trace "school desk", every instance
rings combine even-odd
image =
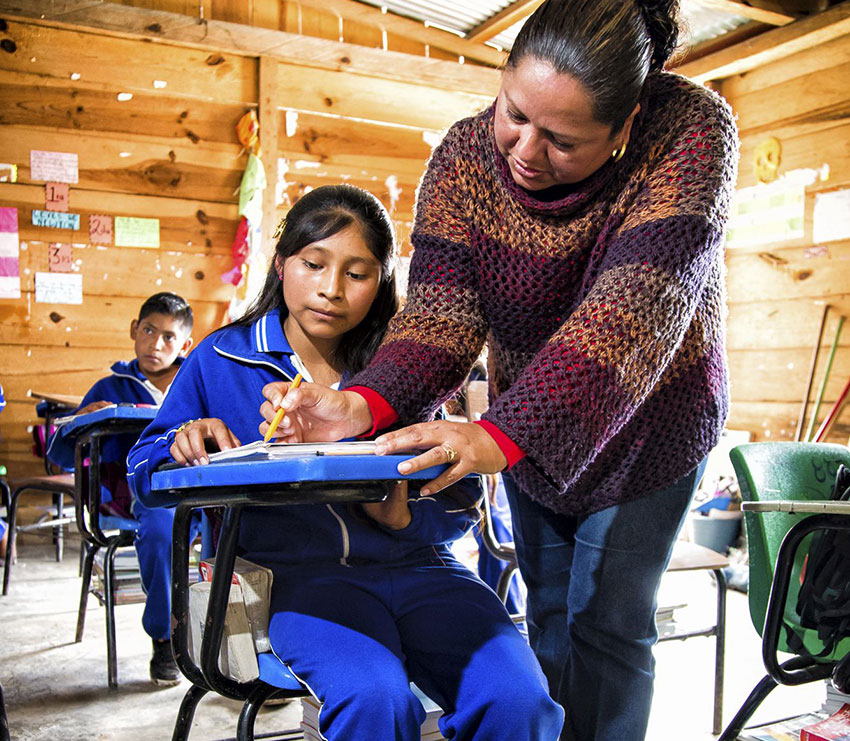
[[[422,481],[434,479],[445,469],[444,465],[429,468],[408,476],[399,475],[396,467],[411,455],[374,456],[370,455],[307,455],[291,458],[256,461],[228,461],[199,466],[169,467],[153,473],[150,493],[142,501],[148,506],[175,506],[172,564],[172,645],[178,666],[193,685],[184,697],[175,727],[174,739],[187,739],[197,702],[210,690],[233,699],[248,701],[257,682],[240,683],[224,675],[219,669],[218,662],[224,630],[224,619],[235,558],[241,512],[245,506],[292,505],[340,502],[379,501],[387,497],[389,483],[405,479]],[[188,647],[189,634],[188,573],[190,520],[194,509],[224,508],[201,650],[199,667],[192,659]]]
[[[107,517],[100,513],[101,499],[101,458],[103,442],[113,435],[126,434],[139,435],[156,415],[156,407],[118,404],[74,417],[60,426],[56,434],[62,436],[64,442],[74,445],[75,453],[74,475],[76,496],[76,523],[85,544],[85,556],[82,572],[83,577],[75,641],[81,642],[85,624],[86,609],[95,555],[102,548],[106,549],[104,556],[104,594],[97,597],[105,604],[108,684],[111,689],[117,687],[117,659],[115,621],[114,558],[117,547],[132,545],[134,539],[135,521],[123,518]],[[118,535],[108,535],[103,531],[118,529]]]

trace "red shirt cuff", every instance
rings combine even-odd
[[[480,420],[473,423],[479,425],[490,434],[504,455],[507,461],[507,468],[510,468],[526,456],[526,453],[498,427],[492,423],[486,420]]]
[[[358,437],[371,437],[379,430],[383,429],[391,425],[398,419],[398,415],[386,399],[375,391],[367,387],[359,386],[353,386],[343,390],[348,391],[352,391],[363,397],[366,402],[372,416],[373,424],[372,428]]]

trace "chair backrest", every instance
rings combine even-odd
[[[829,499],[839,465],[850,466],[850,450],[844,446],[824,443],[764,442],[738,446],[729,453],[744,501],[809,500]],[[749,555],[749,605],[752,622],[760,635],[763,631],[765,616],[779,548],[786,533],[803,515],[779,512],[765,513],[745,512]],[[805,647],[814,655],[824,649],[814,630],[808,630],[800,626],[796,605],[800,584],[800,574],[809,545],[805,542],[796,554],[783,620],[803,639]],[[838,643],[833,655],[840,655],[850,650],[850,638]],[[793,653],[781,635],[778,650]]]

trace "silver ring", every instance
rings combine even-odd
[[[446,455],[446,463],[450,464],[454,461],[457,456],[457,452],[451,445],[447,443],[443,443],[441,447],[442,447]]]

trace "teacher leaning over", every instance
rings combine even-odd
[[[653,684],[656,592],[706,456],[717,441],[729,406],[724,338],[723,233],[736,171],[737,135],[730,109],[717,95],[662,68],[676,44],[675,2],[639,0],[547,0],[523,26],[508,60],[497,101],[483,113],[456,123],[433,153],[418,193],[407,304],[393,321],[375,360],[340,393],[307,383],[287,396],[283,439],[337,439],[375,432],[397,421],[411,426],[379,437],[380,452],[420,449],[413,468],[449,462],[451,467],[429,487],[433,492],[470,472],[505,472],[520,568],[528,588],[529,638],[549,680],[551,694],[567,709],[567,738],[626,741],[645,737]],[[458,387],[487,341],[491,406],[480,423],[424,422]],[[268,421],[286,386],[268,385],[262,414]]]

